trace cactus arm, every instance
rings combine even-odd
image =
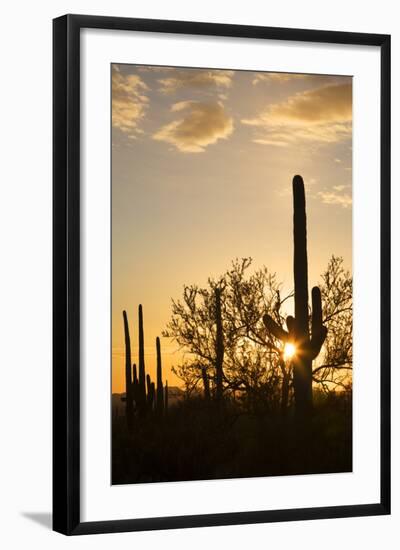
[[[313,287],[312,292],[312,310],[311,333],[311,340],[310,344],[311,352],[313,359],[318,355],[327,335],[327,331],[326,327],[322,324],[322,306],[321,293],[319,287]]]
[[[286,319],[286,323],[289,335],[289,339],[295,341],[296,339],[296,321],[294,317],[292,316],[288,316]]]
[[[313,336],[311,340],[310,345],[311,355],[312,359],[315,359],[318,355],[326,338],[327,334],[327,330],[325,326],[322,326],[321,329],[320,333],[315,337]]]
[[[318,355],[326,338],[327,334],[327,329],[326,327],[322,325],[318,331],[318,332],[314,333],[312,336],[310,343],[310,351],[312,359],[315,359]]]
[[[313,287],[312,290],[312,333],[318,330],[322,325],[322,304],[321,293],[319,287]]]
[[[263,320],[264,324],[269,332],[274,336],[283,342],[287,342],[289,339],[289,335],[283,328],[278,325],[270,315],[266,314],[263,316]]]

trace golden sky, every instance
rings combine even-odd
[[[254,269],[264,265],[276,273],[286,289],[292,289],[292,212],[291,181],[294,174],[301,174],[305,182],[307,203],[309,274],[310,287],[317,283],[332,254],[344,256],[346,268],[351,269],[352,241],[352,82],[351,77],[221,70],[112,65],[112,370],[113,392],[124,392],[124,344],[122,310],[127,309],[131,330],[133,361],[137,356],[137,307],[142,303],[144,314],[146,370],[155,378],[155,337],[160,336],[170,317],[170,298],[180,298],[184,284],[205,285],[208,277],[223,274],[235,258],[252,257]],[[165,376],[171,386],[179,383],[169,370],[182,356],[174,343],[162,337],[161,342]]]

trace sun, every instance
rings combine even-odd
[[[295,355],[296,351],[295,345],[289,342],[285,344],[284,351],[284,358],[285,360],[290,359]]]

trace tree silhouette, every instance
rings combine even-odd
[[[313,381],[321,386],[326,393],[337,390],[351,390],[352,378],[352,341],[353,327],[352,320],[353,316],[352,283],[352,278],[349,272],[343,268],[343,258],[332,256],[325,271],[322,275],[321,291],[324,315],[323,322],[327,328],[328,332],[320,360],[313,370]]]
[[[216,281],[209,278],[206,288],[201,288],[195,285],[185,286],[182,299],[172,301],[172,316],[163,335],[174,339],[185,352],[185,358],[181,365],[175,366],[174,372],[183,381],[188,395],[204,386],[204,393],[217,398],[219,362],[223,359],[223,367],[220,371],[222,378],[224,393],[251,396],[273,394],[275,401],[280,402],[278,385],[281,376],[275,371],[281,370],[282,348],[268,332],[262,321],[262,313],[269,310],[278,323],[283,323],[283,318],[280,314],[280,308],[287,298],[280,300],[280,287],[275,276],[264,267],[247,276],[247,272],[252,263],[250,258],[233,261],[231,268]],[[223,333],[223,354],[219,350],[218,340]],[[217,323],[216,312],[219,308],[222,322]],[[218,308],[216,288],[220,292]]]
[[[279,337],[271,333],[265,326],[262,319],[266,311],[279,329],[284,331],[288,311],[292,307],[293,293],[282,296],[282,284],[278,282],[277,277],[265,267],[250,272],[252,265],[251,258],[233,261],[231,267],[217,280],[209,279],[205,288],[194,285],[185,286],[181,300],[172,300],[172,317],[162,335],[176,340],[185,355],[182,363],[172,368],[184,385],[187,396],[197,393],[203,393],[206,400],[216,396],[217,374],[217,335],[215,289],[221,287],[221,320],[224,342],[223,371],[223,394],[241,400],[244,405],[253,409],[256,403],[262,403],[265,410],[279,410],[284,414],[293,401],[293,364],[283,358],[284,348]],[[312,373],[314,385],[326,392],[351,388],[352,338],[352,280],[350,274],[343,269],[343,258],[332,256],[322,276],[320,285],[323,316],[323,322],[329,332]]]

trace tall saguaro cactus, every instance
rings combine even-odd
[[[137,369],[137,367],[135,363],[133,365],[133,384],[134,386],[138,384]]]
[[[132,386],[131,355],[131,348],[129,328],[128,320],[126,311],[124,309],[123,314],[124,327],[125,341],[125,375],[126,397],[126,416],[128,427],[132,427],[133,421],[133,390]]]
[[[147,394],[147,398],[146,402],[147,406],[147,412],[151,413],[153,409],[154,402],[155,396],[155,387],[154,382],[151,381],[151,378],[149,374],[146,375]]]
[[[137,373],[137,367],[135,363],[133,365],[133,370],[132,391],[132,396],[135,406],[135,407],[137,411],[140,405],[140,398],[139,385]]]
[[[166,416],[168,413],[168,409],[169,393],[168,382],[167,380],[165,384],[165,388],[164,393],[165,391],[164,400],[164,410]]]
[[[224,351],[223,330],[221,308],[221,292],[222,292],[220,288],[215,288],[215,309],[216,331],[216,398],[217,402],[221,402],[223,394],[223,367]]]
[[[295,346],[295,353],[293,359],[293,378],[296,412],[297,416],[301,418],[307,417],[311,413],[312,407],[312,362],[318,355],[326,337],[327,331],[322,322],[322,309],[320,288],[316,287],[312,288],[312,301],[311,334],[310,333],[308,305],[308,276],[307,243],[306,208],[304,184],[301,176],[296,175],[293,179],[293,205],[294,209],[293,224],[294,246],[294,287],[295,317],[288,316],[286,322],[288,331],[286,331],[271,318],[268,314],[264,315],[263,320],[266,327],[273,335],[285,343],[292,342]]]
[[[146,407],[146,374],[145,370],[144,349],[144,341],[143,318],[143,310],[142,305],[139,305],[138,314],[139,325],[138,329],[139,333],[139,376],[138,378],[139,388],[138,392],[139,396],[139,409],[140,413],[144,414]]]
[[[160,339],[158,336],[156,339],[157,363],[157,378],[156,383],[157,381],[156,392],[156,409],[158,414],[162,415],[164,408],[164,388],[162,378],[162,369],[161,350]]]
[[[124,309],[123,314],[125,341],[125,370],[126,396],[121,399],[126,402],[126,414],[128,426],[132,428],[136,412],[141,418],[155,409],[161,415],[163,415],[167,406],[167,386],[164,391],[162,376],[162,364],[160,338],[156,338],[157,358],[157,386],[151,379],[149,374],[146,375],[145,364],[144,342],[143,311],[142,305],[139,305],[138,312],[138,352],[139,360],[137,369],[136,364],[131,365],[131,344],[127,314]]]

